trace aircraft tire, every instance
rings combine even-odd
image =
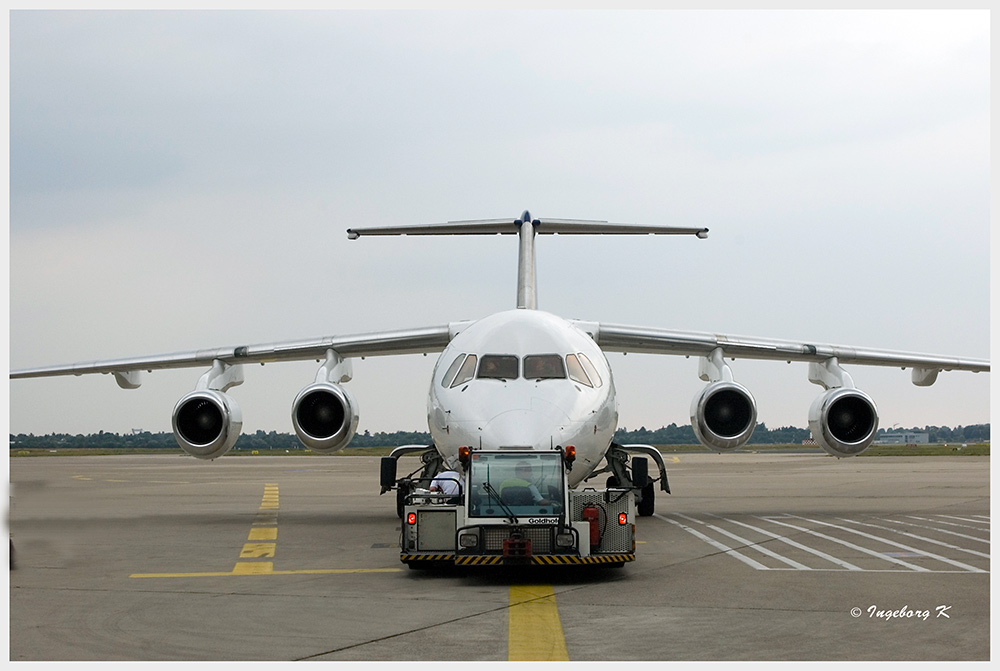
[[[653,482],[648,484],[642,488],[642,499],[637,506],[637,514],[641,517],[647,517],[652,516],[655,510],[654,504],[655,502],[655,490]]]
[[[637,512],[640,517],[647,517],[652,515],[654,511],[654,503],[655,493],[654,486],[648,475],[648,462],[646,458],[642,457],[636,457],[632,462],[632,470],[633,486],[641,490],[640,500],[637,505]]]

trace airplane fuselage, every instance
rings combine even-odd
[[[498,313],[472,323],[453,338],[440,357],[434,371],[428,399],[428,424],[436,449],[445,459],[455,456],[461,446],[494,450],[550,450],[556,447],[575,446],[577,457],[569,476],[569,486],[575,486],[594,470],[607,452],[617,426],[618,412],[612,373],[604,354],[590,336],[560,317],[537,310],[517,309]]]

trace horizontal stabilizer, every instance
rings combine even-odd
[[[488,220],[455,221],[446,223],[380,227],[356,228],[347,229],[349,239],[356,239],[362,236],[376,235],[381,236],[410,235],[481,235],[504,234],[516,234],[520,223],[510,219],[492,219]]]
[[[613,224],[606,221],[567,219],[534,219],[526,209],[519,218],[457,221],[435,224],[384,227],[352,228],[347,230],[348,238],[353,240],[365,235],[391,236],[400,235],[508,235],[519,234],[517,308],[537,309],[534,235],[538,234],[633,235],[661,234],[672,235],[693,235],[702,239],[707,238],[708,228],[655,226],[626,224]]]
[[[639,235],[647,234],[662,235],[695,235],[700,238],[707,238],[708,228],[682,227],[611,223],[603,221],[564,219],[544,219],[537,222],[535,233],[540,234],[580,234],[595,235],[616,234]]]
[[[516,235],[522,223],[522,220],[500,219],[481,220],[455,221],[444,223],[381,227],[351,228],[347,231],[349,239],[356,239],[362,236],[429,235]],[[567,219],[533,219],[535,234],[583,234],[590,235],[621,234],[638,235],[649,234],[672,235],[695,235],[700,238],[707,238],[708,228],[682,227],[610,223],[606,221]]]

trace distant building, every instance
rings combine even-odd
[[[929,434],[926,432],[902,432],[898,433],[886,433],[879,437],[874,444],[882,444],[886,445],[897,444],[911,445],[910,444],[929,444]]]

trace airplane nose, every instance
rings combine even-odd
[[[483,447],[496,449],[516,447],[529,449],[548,449],[559,436],[561,427],[567,418],[563,415],[562,422],[550,413],[520,409],[506,411],[495,416],[484,426],[481,434]]]

